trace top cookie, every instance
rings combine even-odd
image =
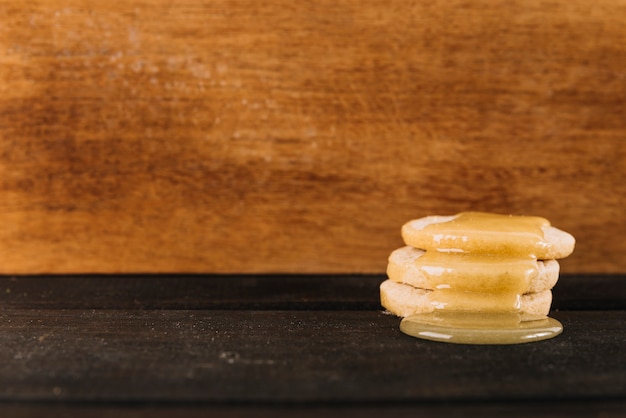
[[[518,253],[529,251],[539,260],[557,259],[566,257],[572,253],[575,245],[575,238],[568,233],[552,226],[543,218],[500,215],[493,215],[477,212],[468,212],[450,216],[429,216],[407,222],[402,228],[402,237],[406,244],[418,249],[455,252]],[[480,220],[478,228],[471,221],[475,219]]]

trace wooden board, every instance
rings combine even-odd
[[[564,272],[626,272],[626,215],[624,209],[626,157],[626,4],[621,1],[421,1],[248,1],[91,0],[0,2],[0,273],[117,272],[383,272],[389,252],[400,245],[399,227],[410,218],[472,209],[545,216],[578,238],[576,254],[561,264]]]
[[[399,318],[376,311],[262,311],[24,310],[13,309],[0,312],[0,356],[3,366],[0,370],[0,401],[213,402],[235,403],[274,402],[389,402],[498,401],[551,398],[576,401],[617,400],[626,398],[626,355],[623,350],[625,312],[565,311],[551,314],[563,323],[566,331],[563,335],[547,342],[512,346],[471,346],[429,342],[406,336],[399,331]]]
[[[91,275],[61,276],[0,276],[0,306],[4,309],[37,309],[41,310],[88,309],[203,310],[339,310],[345,311],[380,310],[379,285],[387,278],[383,275],[137,275],[96,276]],[[553,290],[552,310],[626,310],[626,275],[563,275]]]
[[[110,283],[123,277],[61,277],[54,278],[0,277],[3,308],[0,313],[0,410],[3,416],[77,416],[90,410],[97,416],[112,416],[125,410],[131,416],[164,416],[169,412],[214,412],[224,416],[270,416],[317,411],[329,416],[396,411],[398,416],[456,416],[473,411],[476,416],[622,416],[626,403],[625,310],[602,310],[603,298],[589,299],[591,310],[561,310],[550,313],[564,324],[564,333],[551,340],[514,346],[478,346],[437,343],[408,337],[399,331],[399,318],[384,313],[376,306],[377,292],[363,292],[361,280],[370,284],[375,277],[337,276],[270,276],[233,276],[221,292],[218,277],[179,278],[183,284],[173,292],[180,302],[153,309],[147,301],[171,300],[170,277],[135,277],[124,291],[132,294],[138,302],[129,304]],[[267,294],[283,292],[286,287],[297,305],[277,305]],[[623,292],[625,277],[607,276],[602,279],[618,292]],[[62,292],[72,280],[80,290]],[[354,293],[361,301],[361,309],[353,309]],[[301,300],[308,293],[314,303]],[[234,303],[223,302],[226,294]],[[299,293],[297,283],[305,283]],[[315,301],[325,299],[326,306]]]
[[[421,418],[433,418],[467,416],[477,416],[489,418],[507,417],[568,418],[584,418],[600,416],[604,418],[622,418],[626,405],[624,401],[571,402],[566,401],[550,403],[543,401],[532,402],[527,400],[522,402],[497,402],[486,404],[473,402],[461,403],[437,403],[393,405],[362,402],[357,404],[341,405],[275,405],[244,405],[178,404],[144,405],[110,403],[91,405],[78,404],[74,405],[60,404],[56,402],[44,403],[18,403],[0,404],[0,414],[16,418],[37,418],[45,415],[48,418],[81,418],[86,416],[97,418],[123,417],[128,418],[168,418],[174,416],[182,416],[192,418],[203,418],[207,416],[229,418],[238,418],[242,416],[258,418],[287,417],[297,416],[306,418],[325,417],[352,417],[375,418],[385,415],[400,418],[411,418],[417,416]]]

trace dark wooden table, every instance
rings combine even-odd
[[[378,286],[383,276],[302,276],[280,275],[252,276],[94,276],[0,277],[0,417],[130,416],[135,417],[205,416],[209,413],[221,416],[357,415],[365,417],[387,414],[397,416],[626,416],[626,276],[563,276],[554,292],[553,316],[564,324],[564,334],[552,340],[514,346],[481,346],[453,345],[418,340],[399,333],[399,319],[383,312],[378,302]]]

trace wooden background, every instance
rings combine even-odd
[[[21,2],[0,0],[0,273],[127,272],[384,272],[388,254],[401,244],[399,229],[406,220],[431,214],[449,214],[468,209],[545,216],[578,238],[576,253],[561,264],[563,272],[626,272],[626,228],[626,4],[623,0],[478,1],[345,1],[58,0]]]

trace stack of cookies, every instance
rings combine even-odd
[[[393,251],[389,258],[387,271],[388,279],[380,285],[381,303],[388,311],[402,317],[439,311],[488,312],[515,312],[520,314],[523,321],[544,317],[549,313],[552,297],[552,289],[558,280],[559,265],[556,259],[566,257],[573,251],[575,243],[573,236],[552,226],[544,218],[487,214],[478,212],[467,212],[452,216],[431,216],[407,222],[402,229],[402,236],[406,246]]]

